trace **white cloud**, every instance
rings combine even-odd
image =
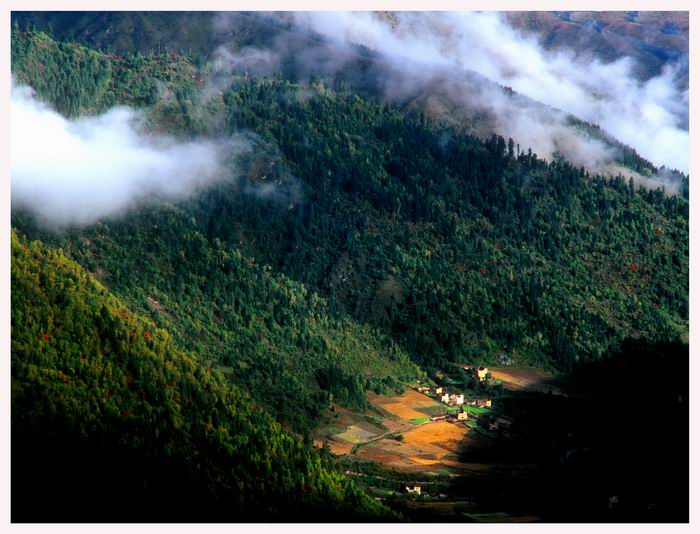
[[[13,204],[31,209],[48,225],[87,224],[101,218],[119,213],[136,201],[155,195],[173,199],[185,197],[203,186],[227,175],[225,160],[232,147],[210,141],[178,142],[172,139],[145,133],[140,116],[135,110],[123,107],[114,108],[99,116],[68,120],[36,99],[28,86],[16,86],[13,80],[11,103],[11,179]]]
[[[390,22],[368,13],[318,12],[305,12],[294,15],[297,23],[337,40],[359,44],[372,48],[397,65],[418,65],[422,71],[448,68],[454,71],[473,71],[531,98],[598,125],[654,163],[688,172],[689,162],[689,138],[685,124],[688,106],[688,92],[679,90],[674,81],[684,65],[667,65],[660,75],[645,82],[635,78],[633,59],[625,58],[609,63],[579,59],[573,50],[546,51],[533,36],[524,36],[508,25],[498,13],[416,13],[406,12],[395,14]],[[503,135],[517,137],[508,129],[518,131],[518,142],[546,156],[557,140],[552,136],[562,132],[559,127],[546,136],[540,129],[547,124],[532,123],[532,135],[528,134],[527,124],[510,124],[502,113],[492,106],[492,111],[497,111],[504,130]],[[481,95],[483,103],[494,95],[490,92]]]

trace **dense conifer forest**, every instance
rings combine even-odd
[[[133,521],[298,520],[313,516],[332,518],[335,513],[355,519],[379,519],[388,511],[365,497],[352,483],[341,478],[318,453],[287,432],[268,413],[218,371],[203,366],[192,354],[179,349],[167,330],[131,310],[59,250],[49,249],[36,241],[30,242],[12,233],[13,332],[12,341],[12,442],[14,459],[22,468],[12,475],[15,520],[64,521],[106,520]]]
[[[679,194],[646,188],[623,176],[599,176],[559,158],[548,162],[511,139],[494,135],[483,140],[461,128],[319,77],[308,83],[236,73],[220,91],[206,92],[212,65],[203,57],[172,52],[113,54],[15,25],[11,46],[13,77],[66,117],[96,115],[118,104],[142,109],[148,128],[184,139],[199,137],[234,139],[247,147],[230,158],[230,176],[179,202],[151,198],[123,213],[84,227],[49,228],[21,206],[12,211],[12,403],[13,503],[16,519],[81,520],[75,502],[94,511],[94,520],[301,520],[314,514],[334,520],[395,520],[401,517],[370,498],[335,469],[326,451],[313,448],[308,438],[320,412],[332,404],[366,409],[366,394],[396,392],[452,362],[492,365],[507,357],[518,364],[569,373],[593,368],[632,339],[642,343],[688,343],[688,177],[683,175]],[[629,148],[620,163],[638,171],[659,172]]]

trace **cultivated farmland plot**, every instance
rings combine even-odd
[[[336,406],[334,416],[325,418],[324,422],[316,431],[315,442],[321,446],[325,440],[332,453],[353,456],[359,460],[372,461],[400,471],[413,471],[438,475],[454,474],[460,470],[459,452],[472,429],[464,423],[455,423],[444,421],[431,421],[431,417],[445,415],[449,410],[445,405],[436,400],[412,390],[408,390],[401,395],[382,396],[370,393],[367,398],[377,414],[370,419]],[[373,425],[369,420],[380,422]]]

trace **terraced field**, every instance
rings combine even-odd
[[[333,454],[351,455],[360,460],[372,461],[400,471],[419,471],[427,474],[450,475],[462,470],[458,457],[459,450],[473,429],[463,422],[431,421],[430,417],[447,414],[448,408],[436,400],[412,390],[408,390],[401,395],[384,396],[370,393],[368,399],[375,415],[359,414],[337,407],[325,416],[314,437],[316,444],[320,446],[325,442]],[[476,434],[474,439],[481,439]]]
[[[471,429],[465,425],[442,421],[418,425],[403,434],[403,440],[384,439],[378,440],[360,448],[356,454],[358,459],[382,463],[389,468],[401,471],[424,471],[435,474],[445,475],[460,471],[461,464],[458,458],[458,453],[462,443]]]

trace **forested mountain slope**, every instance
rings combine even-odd
[[[641,188],[623,177],[604,178],[557,157],[547,162],[513,140],[497,136],[481,139],[469,134],[469,125],[447,123],[316,77],[308,82],[234,72],[224,80],[210,77],[210,65],[176,53],[116,55],[53,39],[44,33],[15,29],[12,34],[12,72],[17,83],[33,86],[38,96],[68,118],[99,114],[119,104],[141,109],[147,131],[185,139],[243,140],[247,148],[230,159],[230,176],[181,201],[145,198],[125,212],[83,227],[47,227],[26,206],[14,205],[12,257],[13,497],[15,518],[85,520],[84,509],[95,509],[95,519],[234,520],[387,518],[385,510],[334,471],[302,438],[332,402],[362,408],[366,392],[395,390],[448,362],[496,363],[506,356],[516,363],[569,371],[582,363],[603,359],[629,337],[643,342],[688,341],[688,176],[679,195]],[[631,150],[626,164],[653,171]]]
[[[509,12],[505,17],[517,28],[539,36],[548,49],[567,48],[575,48],[579,54],[611,61],[625,56],[634,58],[638,65],[637,69],[644,79],[660,74],[669,59],[679,59],[687,61],[689,45],[688,33],[689,23],[688,12],[680,11],[667,12],[643,11],[588,12],[584,11],[540,12],[521,12]],[[688,81],[686,73],[684,82],[686,89]]]
[[[207,55],[221,42],[217,41],[218,35],[211,31],[215,12],[103,12],[89,11],[85,12],[57,11],[50,12],[14,11],[11,20],[21,28],[33,27],[50,34],[58,40],[75,41],[91,47],[118,54],[124,54],[136,51],[146,54],[150,52],[191,52],[196,55]],[[261,37],[262,24],[248,30],[249,38]],[[256,23],[249,13],[241,13],[230,14],[236,18],[244,19],[250,24]]]
[[[169,332],[129,309],[62,252],[12,234],[12,373],[13,521],[228,521],[237,520],[380,519],[388,512],[327,466],[318,453],[289,433],[216,370],[204,367],[192,354],[181,350]]]
[[[600,161],[576,162],[609,173],[617,173],[609,158],[645,178],[658,172],[654,165],[639,156],[634,148],[624,145],[596,125],[535,101],[472,71],[462,71],[449,68],[427,68],[418,62],[397,65],[380,52],[355,43],[338,43],[297,23],[292,13],[243,12],[227,13],[201,12],[13,12],[12,19],[16,29],[37,28],[64,42],[79,42],[117,56],[130,56],[136,52],[149,57],[163,53],[183,55],[204,71],[204,79],[220,85],[232,68],[248,74],[271,77],[279,74],[287,80],[307,82],[322,77],[331,88],[344,88],[366,98],[389,102],[407,110],[416,110],[442,122],[456,125],[483,139],[495,132],[507,137],[513,132],[503,132],[500,107],[518,115],[525,112],[543,128],[560,128],[561,138],[551,140],[570,157],[577,155],[571,144],[591,145],[589,154],[601,150],[608,154]],[[391,18],[396,14],[376,13],[377,18]],[[484,99],[500,103],[496,105],[485,103]],[[202,74],[196,80],[201,86]]]
[[[140,214],[68,233],[71,240],[64,243],[55,234],[37,226],[34,234],[55,243],[62,243],[71,254],[117,292],[174,332],[183,346],[196,352],[208,366],[217,365],[276,413],[277,417],[303,430],[311,424],[316,413],[327,405],[330,394],[338,401],[364,405],[364,389],[383,390],[416,376],[417,370],[402,350],[375,330],[357,324],[328,309],[325,300],[299,283],[274,273],[205,234],[191,212],[169,205],[147,205]],[[192,67],[184,60],[153,59],[114,60],[81,47],[57,45],[41,33],[27,43],[16,44],[16,77],[22,81],[27,72],[40,93],[51,95],[58,108],[71,115],[72,102],[81,102],[73,113],[101,109],[114,100],[134,105],[139,80],[145,84],[162,83],[173,89],[171,96],[159,100],[149,113],[158,127],[176,131],[198,121],[188,113],[194,108],[179,96],[192,94]],[[76,77],[56,91],[59,78],[50,75],[68,70]],[[35,60],[49,66],[43,73],[25,68]],[[224,187],[238,191],[241,183],[228,181]],[[15,219],[21,227],[32,221],[19,215]],[[96,86],[84,80],[101,79],[104,84]]]
[[[263,148],[259,164],[233,184],[223,183],[176,208],[192,216],[205,247],[220,241],[225,250],[237,249],[321,294],[359,320],[377,325],[401,343],[420,363],[431,366],[451,359],[491,361],[503,351],[520,361],[569,368],[575,361],[598,358],[625,337],[664,339],[682,337],[687,333],[687,198],[638,188],[622,178],[603,179],[562,161],[545,162],[527,151],[518,153],[513,144],[495,136],[484,142],[460,130],[343,92],[330,91],[321,81],[305,87],[282,80],[237,78],[222,97],[202,101],[191,76],[178,76],[174,66],[187,61],[177,56],[165,65],[161,81],[172,89],[148,111],[156,124],[166,106],[170,124],[178,125],[180,133],[253,132]],[[109,265],[130,257],[143,267],[174,251],[155,235],[153,242],[161,250],[150,259],[135,248],[114,240],[91,258],[91,270],[99,267],[109,273],[113,287],[140,287],[131,270],[116,272]],[[105,223],[130,235],[153,232],[155,219],[132,217]],[[15,76],[31,84],[39,74],[27,67],[34,52],[30,43],[29,51],[15,54]],[[269,174],[279,182],[276,194],[265,198],[250,192]],[[71,253],[88,261],[77,235],[91,236],[107,234],[95,228],[73,232]],[[129,60],[102,56],[108,71],[133,73]],[[108,89],[128,101],[129,91],[113,73]],[[54,46],[58,57],[86,53],[82,47],[64,44]],[[89,102],[97,100],[95,91],[77,83],[70,86]],[[201,254],[179,267],[197,272]],[[58,95],[47,88],[41,95],[55,102]],[[65,236],[55,241],[69,249]]]

